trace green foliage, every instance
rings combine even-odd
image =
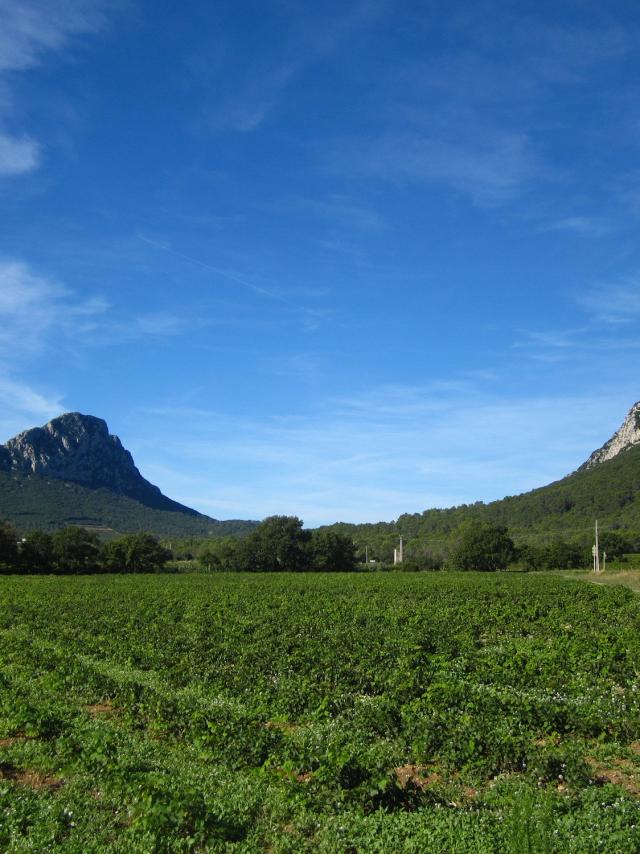
[[[0,471],[0,518],[5,518],[21,532],[36,530],[52,532],[69,525],[92,527],[109,534],[150,532],[157,536],[179,537],[184,536],[206,537],[247,534],[257,526],[255,522],[236,520],[218,521],[191,511],[153,507],[103,488],[93,489],[73,482],[30,476],[21,476]]]
[[[0,572],[5,571],[11,571],[17,563],[18,549],[17,544],[18,536],[16,532],[9,523],[0,520]]]
[[[19,567],[27,572],[38,573],[51,571],[55,565],[53,538],[50,534],[39,531],[33,531],[28,533],[21,543],[20,552]]]
[[[102,547],[100,557],[100,565],[108,571],[141,572],[157,571],[163,567],[171,557],[171,553],[166,549],[150,534],[141,533],[127,535],[114,541],[106,542]]]
[[[593,529],[595,518],[599,520],[602,532],[615,531],[625,539],[630,547],[626,551],[640,550],[640,446],[633,446],[614,458],[591,469],[578,471],[556,482],[530,492],[486,504],[481,502],[445,509],[434,509],[414,514],[403,514],[394,522],[357,525],[340,523],[328,527],[345,534],[358,543],[359,555],[363,558],[365,545],[369,546],[369,558],[390,562],[400,534],[404,535],[407,557],[426,549],[445,561],[455,544],[456,530],[469,519],[478,519],[507,527],[515,543],[545,546],[554,541],[576,542],[588,552],[593,542]]]
[[[31,532],[23,539],[10,567],[10,571],[30,574],[49,573],[65,574],[70,573],[91,573],[100,571],[115,572],[148,572],[161,570],[172,556],[153,536],[144,533],[127,535],[116,540],[101,542],[94,532],[75,526],[70,526],[52,535],[41,532]]]
[[[351,539],[347,536],[338,532],[326,529],[312,531],[309,550],[311,558],[311,565],[315,571],[352,571],[357,567],[356,548]]]
[[[601,551],[606,552],[608,560],[618,560],[623,558],[625,554],[636,550],[636,544],[633,538],[620,532],[608,530],[603,532],[599,538],[599,543]]]
[[[307,531],[298,517],[273,516],[264,520],[252,534],[242,540],[228,538],[206,541],[200,548],[198,554],[199,565],[207,571],[280,572],[320,571],[347,572],[357,568],[356,547],[348,536],[329,530]]]
[[[519,549],[519,556],[524,569],[540,571],[547,570],[561,570],[583,568],[589,567],[591,560],[591,554],[589,549],[577,543],[570,543],[557,539],[545,546],[525,545]]]
[[[506,527],[479,520],[469,520],[461,525],[456,534],[456,544],[450,558],[452,568],[468,571],[495,571],[505,569],[515,557],[515,549],[513,541],[509,536]]]
[[[262,521],[249,536],[234,542],[228,538],[221,543],[207,542],[201,548],[199,554],[199,563],[209,571],[226,571],[235,570],[243,572],[293,572],[304,571],[310,568],[309,542],[312,534],[303,528],[303,523],[299,518],[286,516],[271,516]]]
[[[638,681],[640,600],[628,591],[585,584],[550,575],[502,574],[226,574],[182,576],[4,577],[0,589],[0,845],[1,851],[293,851],[486,852],[564,851],[585,854],[607,851],[635,854],[640,848],[639,780],[640,700]]]
[[[232,537],[223,537],[223,538],[208,540],[203,543],[198,550],[198,563],[201,568],[208,572],[228,572],[237,570],[239,540]]]
[[[271,516],[262,521],[254,533],[249,536],[246,541],[251,550],[254,571],[301,571],[307,569],[309,563],[307,545],[310,539],[310,532],[303,529],[303,523],[298,517],[278,516]]]
[[[99,556],[100,546],[99,539],[96,534],[78,526],[70,526],[55,533],[52,538],[53,558],[56,569],[61,572],[80,573],[94,570],[99,564]]]

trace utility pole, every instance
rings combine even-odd
[[[593,571],[598,574],[600,573],[599,552],[598,523],[596,519],[595,526],[595,543],[592,549],[593,559]]]
[[[393,561],[394,565],[401,564],[403,561],[403,538],[404,537],[400,536],[399,541],[399,548],[394,548],[393,555]]]
[[[604,551],[603,554],[603,566],[602,571],[604,572],[606,569],[606,551]]]

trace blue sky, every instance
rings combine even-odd
[[[640,16],[636,2],[325,2],[146,2],[131,0],[0,0],[0,440],[70,409],[100,415],[131,451],[143,474],[170,496],[218,518],[297,514],[311,525],[334,521],[375,521],[436,506],[502,497],[544,484],[573,470],[616,429],[640,393]]]

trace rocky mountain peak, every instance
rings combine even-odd
[[[32,428],[19,434],[0,447],[0,467],[19,474],[53,478],[72,481],[92,487],[105,487],[115,492],[145,501],[155,500],[162,496],[159,489],[144,479],[136,467],[130,453],[122,445],[118,437],[110,434],[106,422],[102,419],[72,411],[56,418],[41,427]]]
[[[621,452],[634,445],[640,443],[640,401],[632,406],[619,430],[599,449],[593,452],[587,461],[581,466],[579,470],[589,469],[614,457]]]

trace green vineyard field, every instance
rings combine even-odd
[[[551,576],[423,573],[419,574],[242,574],[0,578],[0,851],[129,852],[226,851],[319,852],[610,852],[634,854],[640,850],[640,597],[621,587],[603,587]]]

